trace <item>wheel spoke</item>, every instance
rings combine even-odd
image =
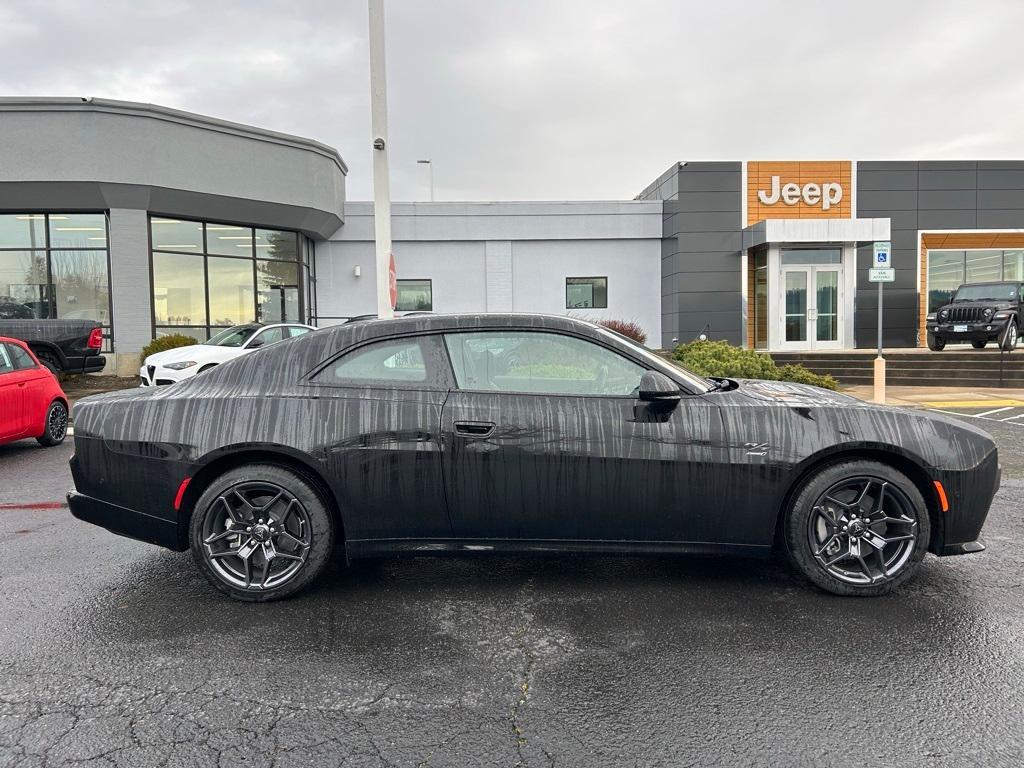
[[[281,489],[270,501],[260,507],[260,511],[265,513],[283,496],[285,492]]]
[[[880,551],[891,541],[869,529],[864,533],[863,538],[869,545]]]
[[[204,544],[211,544],[228,537],[240,535],[240,531],[230,528],[216,534],[213,534],[204,540]]]
[[[886,493],[889,483],[885,482],[881,482],[877,500],[871,514],[881,513],[884,503]]]
[[[308,543],[295,536],[286,530],[282,530],[276,535],[279,537],[290,543],[294,546],[300,548],[304,548],[308,546]]]
[[[240,517],[238,511],[233,508],[225,496],[219,496],[215,503],[219,503],[223,505],[230,520],[237,525],[245,525],[246,521]]]
[[[245,560],[248,560],[253,552],[258,548],[259,544],[253,539],[249,539],[240,546],[237,551],[239,557]]]
[[[826,525],[830,527],[833,531],[839,529],[839,521],[835,515],[835,511],[831,510],[832,514],[829,514],[829,510],[823,505],[815,506],[813,511],[817,513],[822,518]]]
[[[884,552],[882,548],[878,548],[875,552],[879,563],[879,567],[881,572],[882,577],[888,578],[890,574],[889,573],[886,566],[885,556]]]
[[[838,534],[833,534],[815,551],[814,556],[819,557],[823,555],[830,546],[835,542],[839,540]]]

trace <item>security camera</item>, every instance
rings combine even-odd
[[[375,138],[373,142],[373,148],[376,150],[383,150],[385,147],[385,142],[383,138]]]

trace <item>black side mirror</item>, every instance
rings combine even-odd
[[[264,344],[263,340],[259,339],[254,339],[248,346],[249,349],[253,349],[258,348],[263,346]]]
[[[677,403],[681,398],[681,392],[678,384],[662,373],[655,371],[646,371],[642,376],[639,388],[638,398],[644,401],[666,403]]]

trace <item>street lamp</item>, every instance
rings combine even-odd
[[[429,169],[430,191],[430,201],[434,203],[434,185],[433,170],[432,161],[429,159],[424,159],[422,160],[417,160],[417,164],[422,164],[427,165]]]

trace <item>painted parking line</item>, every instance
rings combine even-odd
[[[1011,426],[1017,426],[1024,427],[1024,410],[1016,409],[1020,412],[1010,415],[1006,415],[1006,411],[1011,409],[997,409],[995,413],[999,415],[984,415],[987,413],[992,413],[992,411],[980,413],[974,412],[970,410],[957,410],[941,408],[929,408],[928,410],[961,417],[965,417],[984,421],[1005,423]]]
[[[53,510],[65,508],[68,506],[67,502],[25,502],[23,503],[6,503],[0,504],[0,511],[29,510]]]
[[[1013,406],[1003,406],[1005,407],[996,408],[989,410],[987,410],[981,413],[975,414],[976,416],[981,417],[989,416],[996,413],[1006,412],[1004,411],[1012,410]]]
[[[921,404],[927,407],[937,409],[978,408],[1009,407],[1024,407],[1024,401],[1017,399],[1004,399],[1000,400],[961,400],[939,401],[924,401]]]

